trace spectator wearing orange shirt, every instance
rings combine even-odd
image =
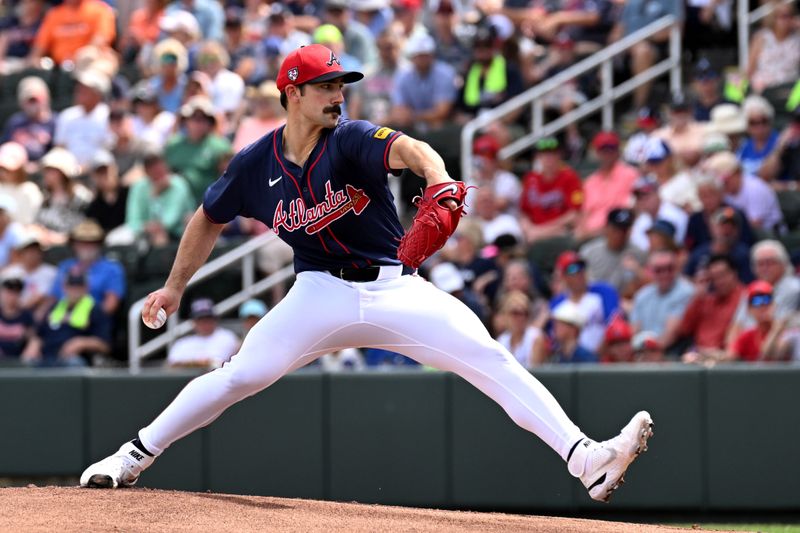
[[[583,184],[584,200],[582,207],[581,215],[576,232],[576,236],[579,240],[583,240],[600,236],[606,223],[606,219],[611,209],[629,207],[634,182],[639,176],[638,170],[620,160],[620,140],[615,132],[599,132],[593,140],[592,145],[600,165],[599,169],[590,175]]]
[[[32,63],[38,63],[43,56],[50,56],[58,65],[73,59],[77,51],[84,46],[91,45],[106,47],[111,45],[116,36],[115,17],[112,8],[100,0],[64,0],[61,5],[50,8],[38,32],[29,58]]]
[[[122,48],[133,48],[137,49],[147,44],[154,45],[159,39],[161,33],[160,22],[163,16],[167,0],[145,0],[143,5],[132,13],[123,39]]]
[[[537,153],[534,164],[534,170],[524,175],[520,209],[524,215],[521,219],[524,234],[529,242],[567,234],[575,226],[583,201],[583,193],[581,181],[576,172],[562,160],[559,143],[555,138],[545,137],[536,142],[535,147]]]

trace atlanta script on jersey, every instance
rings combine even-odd
[[[206,192],[203,205],[206,216],[215,223],[226,223],[238,216],[252,217],[262,221],[294,249],[295,271],[361,267],[373,265],[398,265],[397,247],[403,233],[388,185],[388,158],[390,146],[402,133],[364,121],[342,121],[334,128],[324,130],[303,168],[285,159],[282,153],[283,126],[274,130],[236,155],[223,175]]]

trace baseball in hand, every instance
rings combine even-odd
[[[149,322],[143,315],[142,318],[143,321],[146,326],[151,329],[157,329],[163,326],[167,319],[167,314],[163,308],[159,308],[155,321]]]

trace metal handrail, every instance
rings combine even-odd
[[[529,104],[533,106],[531,133],[502,149],[499,154],[499,158],[509,158],[530,146],[539,138],[559,131],[572,122],[603,108],[603,127],[609,129],[613,127],[613,102],[644,83],[667,72],[671,75],[670,85],[673,92],[678,92],[681,86],[680,69],[680,29],[678,19],[673,15],[667,15],[643,28],[604,48],[545,81],[512,98],[500,105],[484,112],[464,126],[461,133],[461,162],[463,179],[471,177],[471,147],[474,136],[477,131]],[[575,78],[600,66],[603,90],[599,96],[577,108],[548,125],[543,124],[543,108],[541,99],[544,95]],[[614,57],[623,53],[640,42],[666,29],[670,29],[670,56],[617,88],[613,88],[611,62]]]
[[[234,309],[248,299],[254,297],[287,280],[294,275],[293,265],[289,265],[273,273],[264,279],[255,283],[255,254],[264,246],[277,239],[274,233],[269,232],[253,238],[232,250],[214,259],[201,267],[190,280],[187,285],[188,288],[212,276],[235,263],[242,262],[242,290],[216,304],[213,310],[218,314],[224,314]],[[138,373],[141,369],[141,360],[170,345],[179,337],[189,332],[192,327],[190,320],[179,321],[177,314],[173,314],[167,321],[167,330],[141,346],[141,312],[146,299],[142,298],[131,305],[128,312],[128,328],[129,368],[131,373]]]
[[[739,0],[737,6],[737,22],[739,49],[739,71],[744,74],[746,72],[749,55],[749,49],[750,27],[754,24],[760,21],[770,14],[774,10],[775,4],[767,3],[762,5],[750,12],[747,11],[748,7],[748,0]],[[783,0],[778,4],[792,4],[796,0]]]

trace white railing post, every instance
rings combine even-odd
[[[601,84],[603,104],[602,113],[602,129],[606,131],[613,129],[614,122],[613,113],[614,100],[613,99],[613,64],[611,58],[602,63],[601,68]]]
[[[472,171],[472,148],[474,132],[477,130],[476,126],[472,123],[468,123],[462,128],[461,133],[461,179],[465,182],[470,182]]]
[[[739,68],[740,73],[743,74],[746,72],[749,53],[750,17],[748,11],[748,0],[738,0],[737,5],[737,16]]]
[[[131,305],[128,312],[128,340],[129,362],[129,369],[131,373],[136,374],[140,372],[140,357],[138,352],[141,341],[141,323],[140,319],[143,306],[143,299]]]
[[[533,101],[532,126],[532,132],[536,135],[540,135],[543,127],[544,118],[544,114],[543,103],[542,99],[537,99]]]
[[[669,43],[670,51],[670,60],[672,64],[670,71],[670,89],[673,96],[679,94],[682,88],[681,73],[681,68],[682,64],[681,57],[681,34],[679,25],[676,22],[670,29]]]
[[[242,288],[246,293],[251,288],[255,280],[255,257],[256,251],[253,252],[245,256],[242,260]]]

